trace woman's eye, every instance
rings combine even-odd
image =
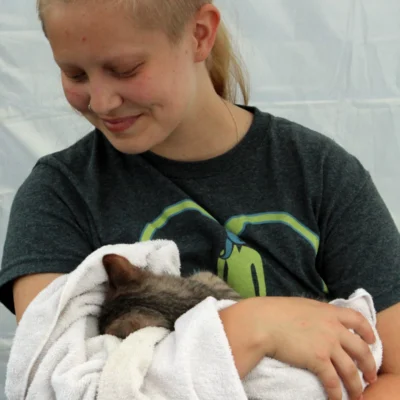
[[[137,73],[138,69],[142,64],[138,64],[140,65],[136,66],[132,69],[125,71],[120,72],[118,71],[113,72],[120,78],[126,78],[134,76]]]
[[[117,76],[122,78],[127,77],[129,77],[133,75],[134,74],[134,70],[128,70],[130,71],[122,72],[117,72],[116,74]]]
[[[64,74],[68,77],[67,78],[75,82],[82,82],[86,80],[86,75],[85,73],[81,73],[79,74]]]

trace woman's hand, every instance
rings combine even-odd
[[[341,377],[351,400],[359,400],[363,391],[357,367],[363,372],[365,380],[371,383],[377,379],[376,367],[374,359],[368,345],[374,343],[375,339],[373,331],[367,320],[359,312],[304,298],[269,297],[246,299],[220,312],[221,317],[234,357],[239,373],[242,378],[255,367],[262,358],[261,353],[282,362],[311,371],[320,379],[330,400],[342,400]],[[356,334],[351,333],[348,329],[353,329]]]

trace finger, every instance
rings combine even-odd
[[[370,347],[359,336],[347,331],[341,336],[340,341],[341,345],[343,349],[351,358],[357,362],[358,369],[362,371],[365,380],[372,384],[377,378],[376,363],[372,354]]]
[[[358,400],[362,396],[363,390],[361,379],[359,372],[355,363],[347,353],[343,349],[339,344],[335,349],[332,354],[332,362],[338,374],[341,378],[351,400]]]
[[[326,392],[328,400],[342,400],[342,389],[339,376],[333,365],[331,360],[329,356],[324,359],[318,357],[314,360],[314,364],[309,370],[314,373],[321,382]]]
[[[356,333],[361,336],[363,340],[369,344],[373,344],[376,340],[374,332],[370,324],[366,318],[360,313],[356,311],[351,309],[341,308],[341,312],[339,314],[339,321],[348,329],[352,329]]]

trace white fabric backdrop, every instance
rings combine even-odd
[[[360,159],[370,171],[396,222],[400,227],[400,1],[394,0],[216,0],[222,11],[248,66],[252,83],[251,103],[276,115],[289,118],[331,136]],[[29,173],[38,157],[63,148],[73,143],[90,129],[89,125],[72,111],[64,99],[60,86],[58,70],[53,62],[49,47],[42,34],[35,13],[35,0],[0,0],[0,259],[2,251],[10,208],[15,191]],[[14,319],[5,309],[0,307],[0,400],[4,395],[3,385],[7,355],[15,327]]]

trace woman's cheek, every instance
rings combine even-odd
[[[76,84],[72,84],[67,82],[63,79],[62,83],[65,96],[69,104],[78,111],[83,113],[87,111],[88,107],[89,99],[90,99],[87,93]]]
[[[149,74],[144,73],[139,76],[128,83],[124,82],[121,86],[119,91],[121,95],[124,99],[129,101],[134,104],[149,105],[157,100],[158,96],[159,98],[160,87],[154,87],[154,81],[153,77]]]

